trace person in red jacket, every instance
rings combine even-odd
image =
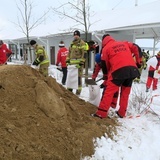
[[[67,69],[66,58],[68,54],[69,51],[68,50],[65,46],[64,42],[62,41],[60,41],[59,46],[60,50],[59,48],[57,56],[56,66],[61,65],[63,74],[62,79],[62,84],[65,85],[67,76]]]
[[[147,61],[148,75],[146,86],[146,92],[148,92],[151,86],[152,83],[152,89],[155,90],[157,89],[158,79],[159,78],[155,78],[154,75],[156,71],[159,73],[160,67],[160,51],[159,51],[156,56],[155,56],[151,58]]]
[[[1,39],[0,41],[0,65],[7,64],[7,60],[8,58],[12,53],[12,51],[11,50],[7,48],[6,43],[5,45]]]
[[[92,76],[93,81],[94,79],[95,81],[97,77],[99,72],[100,72],[101,68],[101,54],[100,53],[96,53],[95,56],[95,64]]]
[[[127,110],[128,100],[133,80],[135,78],[139,76],[139,72],[137,66],[141,66],[140,65],[139,53],[135,53],[135,54],[137,65],[133,59],[132,55],[131,48],[133,44],[132,43],[117,41],[114,39],[108,34],[107,34],[103,36],[102,41],[102,53],[101,57],[102,61],[101,63],[102,65],[102,69],[106,69],[108,79],[106,81],[106,89],[99,105],[98,109],[95,114],[91,116],[102,118],[106,118],[113,99],[114,94],[120,89],[120,101],[119,103],[120,107],[118,111],[116,112],[118,116],[122,118],[125,117],[126,111]]]

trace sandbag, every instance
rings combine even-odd
[[[89,102],[94,105],[98,106],[100,102],[101,92],[100,94],[100,89],[99,85],[88,85],[89,91]]]
[[[69,65],[68,67],[67,65],[68,74],[67,72],[66,86],[68,88],[74,89],[78,89],[78,68],[74,65]]]

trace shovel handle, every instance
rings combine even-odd
[[[12,55],[12,52],[7,59],[3,64],[4,66],[7,62],[11,57]]]
[[[103,77],[99,79],[94,82],[100,82],[98,81],[103,80]]]

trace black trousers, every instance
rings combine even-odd
[[[62,80],[62,84],[65,84],[66,83],[67,73],[67,67],[62,67],[62,74],[63,72]]]

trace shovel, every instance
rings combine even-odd
[[[101,80],[103,80],[103,77],[95,81],[92,79],[86,79],[85,82],[87,85],[98,85],[95,83]]]
[[[12,56],[12,54],[10,54],[6,61],[1,65],[5,65],[7,62]]]
[[[60,71],[61,72],[62,72],[62,68],[57,67],[56,69]]]

